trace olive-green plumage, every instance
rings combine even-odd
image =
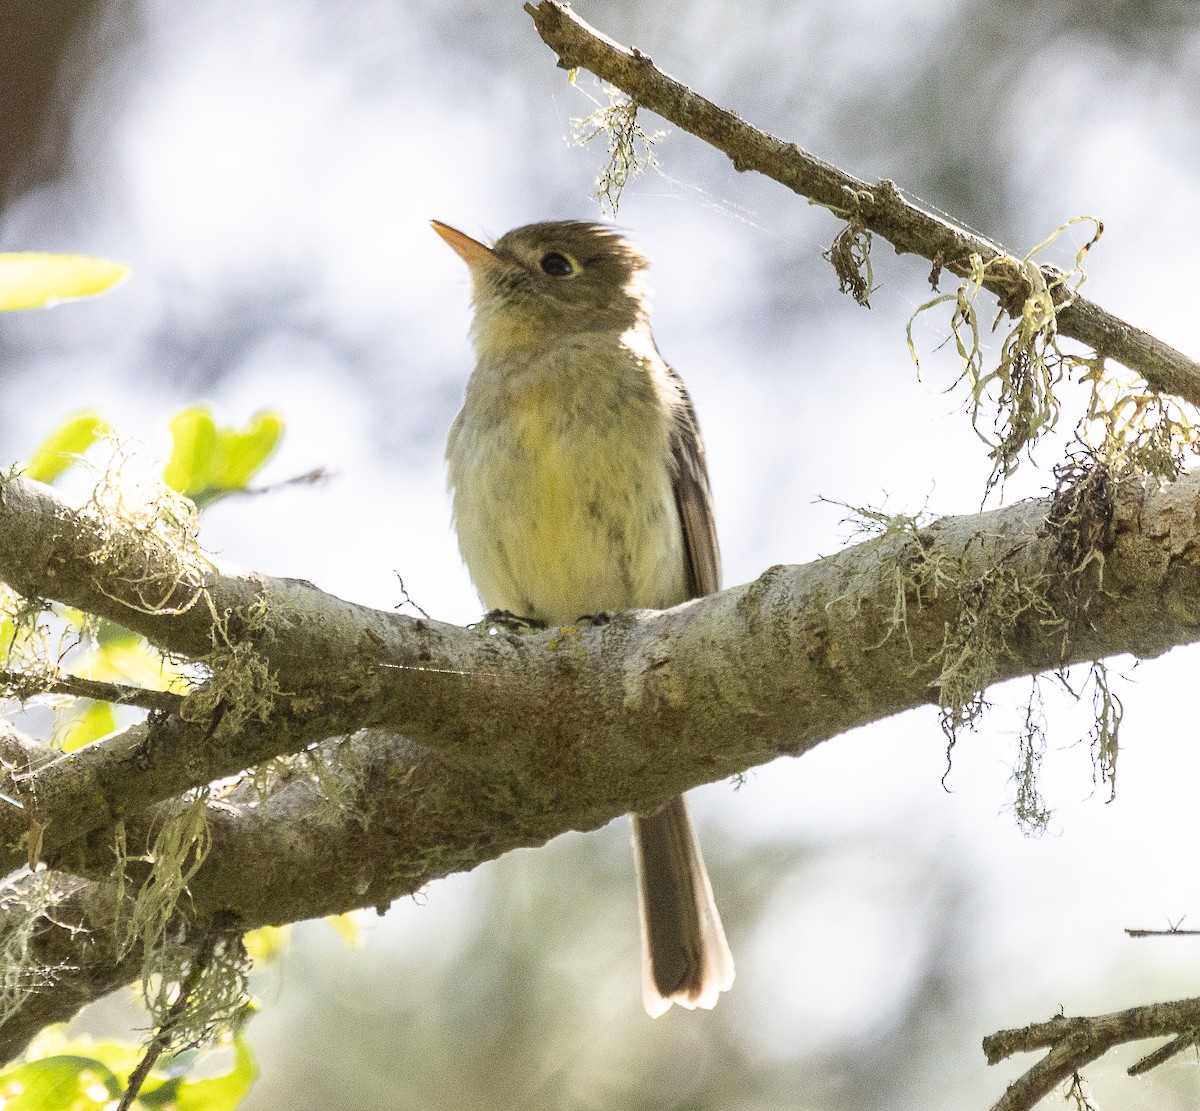
[[[472,330],[478,361],[449,437],[446,454],[461,552],[485,606],[552,624],[571,624],[583,615],[637,607],[666,608],[719,588],[719,563],[705,460],[695,416],[681,380],[660,357],[651,334],[640,276],[648,261],[634,246],[605,224],[566,221],[529,225],[507,233],[490,248],[440,223],[433,226],[470,266],[475,314]],[[633,817],[639,867],[645,962],[644,1003],[653,1016],[671,1005],[711,1007],[733,980],[733,964],[682,796],[652,815]]]

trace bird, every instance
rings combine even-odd
[[[528,224],[486,244],[437,220],[431,226],[468,266],[472,285],[472,334],[477,361],[447,440],[446,458],[455,525],[463,559],[484,607],[552,627],[635,607],[665,609],[720,589],[719,555],[705,454],[694,407],[679,375],[661,357],[651,331],[643,274],[649,259],[619,229],[604,223],[564,220]],[[634,853],[638,868],[645,1011],[657,1018],[673,1005],[711,1009],[734,980],[734,965],[685,799],[680,794],[650,813],[632,814]]]

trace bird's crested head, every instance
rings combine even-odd
[[[646,318],[647,292],[639,277],[649,263],[647,257],[612,225],[583,221],[552,221],[521,226],[505,234],[490,247],[446,225],[434,222],[434,228],[466,262],[471,272],[475,312],[474,333],[480,350],[536,346],[577,333],[607,331],[622,333]]]

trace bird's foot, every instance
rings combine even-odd
[[[479,623],[483,626],[496,626],[514,632],[525,632],[547,628],[545,623],[539,620],[521,616],[506,610],[498,609],[487,612]]]

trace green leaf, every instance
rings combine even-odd
[[[42,482],[51,483],[69,467],[101,436],[109,434],[113,429],[97,412],[85,411],[70,418],[44,440],[22,472],[26,477]]]
[[[0,254],[0,311],[31,308],[50,307],[62,301],[91,296],[107,290],[122,281],[130,273],[127,267],[111,260],[86,256],[26,252]]]
[[[173,1111],[177,1108],[176,1100],[180,1089],[184,1082],[181,1077],[172,1077],[162,1081],[152,1073],[140,1090],[134,1106],[152,1109],[163,1108]]]
[[[164,480],[168,486],[190,497],[208,488],[216,471],[218,435],[215,422],[208,408],[194,407],[178,414],[169,423],[174,442],[172,454],[164,470]]]
[[[60,1027],[48,1028],[28,1049],[33,1055],[52,1047],[58,1050],[0,1071],[0,1107],[5,1111],[109,1111],[124,1091],[127,1080],[145,1053],[145,1046],[116,1041],[92,1042],[86,1037],[65,1038]],[[208,1056],[188,1051],[151,1070],[133,1106],[167,1111],[234,1111],[259,1076],[252,1052],[239,1031],[233,1035],[234,1064],[227,1074],[193,1081],[180,1073]]]
[[[210,410],[201,406],[179,413],[170,423],[174,444],[172,456],[164,472],[164,479],[168,485],[189,497],[203,507],[226,495],[245,490],[249,481],[275,449],[282,435],[283,421],[276,412],[257,413],[244,430],[233,428],[218,428]]]
[[[290,942],[290,925],[278,927],[266,926],[249,931],[243,935],[243,943],[248,954],[256,967],[270,963],[281,958],[287,950]]]
[[[7,1111],[99,1111],[122,1094],[123,1085],[111,1069],[96,1057],[72,1055],[56,1055],[18,1065],[0,1073],[0,1105]]]
[[[260,412],[254,416],[245,431],[223,430],[221,434],[225,457],[219,479],[219,485],[230,490],[244,489],[250,479],[272,454],[282,436],[283,428],[282,418],[275,412]]]
[[[358,949],[364,945],[364,931],[358,915],[354,911],[338,915],[326,916],[324,920],[348,947]]]
[[[179,1084],[175,1104],[178,1111],[231,1111],[238,1106],[258,1078],[258,1067],[251,1051],[240,1031],[234,1034],[235,1061],[232,1070],[222,1076],[193,1081],[185,1079]]]
[[[119,650],[126,649],[142,641],[140,635],[112,621],[105,619],[101,619],[96,634],[97,643],[101,648]],[[71,617],[76,623],[81,624],[82,614],[79,619]]]
[[[73,711],[56,726],[55,733],[51,743],[65,752],[72,752],[116,730],[116,723],[112,703],[105,701],[81,700]]]

